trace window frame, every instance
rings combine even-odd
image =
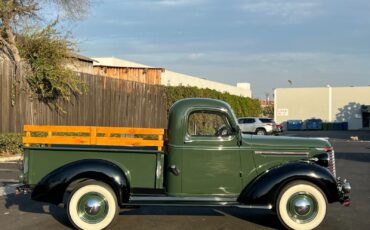
[[[191,110],[187,112],[185,122],[185,143],[195,141],[195,140],[200,141],[225,141],[235,139],[236,135],[235,127],[233,127],[231,122],[231,118],[229,114],[226,109],[222,108],[205,108],[201,107],[203,108],[196,108]],[[225,118],[226,120],[226,124],[229,128],[230,132],[231,133],[226,136],[214,136],[216,135],[208,136],[202,136],[190,135],[188,131],[189,125],[189,119],[192,114],[198,112],[203,112],[220,115],[220,116]]]

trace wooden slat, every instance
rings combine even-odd
[[[75,132],[86,133],[90,133],[91,126],[56,126],[38,125],[24,125],[24,131],[37,132],[50,132],[48,131],[55,132],[71,132],[71,133]]]
[[[111,138],[101,137],[97,137],[96,140],[96,144],[99,145],[105,145],[124,146],[148,146],[159,147],[163,147],[163,142],[158,140],[145,140],[141,138]]]
[[[57,136],[53,136],[51,137],[23,137],[23,142],[29,144],[75,144],[90,145],[90,137],[73,136],[62,136],[64,137]]]
[[[23,137],[23,143],[25,143],[25,146],[28,147],[30,146],[30,143],[26,141],[25,142]],[[31,133],[30,132],[26,132],[26,137],[29,138],[31,137]]]
[[[164,133],[164,129],[160,129],[144,128],[128,128],[110,127],[97,127],[97,133],[111,133],[121,134],[119,133],[126,134],[146,134],[159,135],[163,135]]]
[[[92,126],[47,126],[39,125],[41,126],[35,125],[24,125],[24,131],[39,132],[71,132],[90,133],[91,127]],[[142,128],[129,128],[123,127],[125,128],[115,127],[96,127],[96,132],[99,133],[111,133],[138,134],[142,134],[163,135],[164,133],[164,129]]]
[[[162,146],[158,146],[158,150],[161,151],[163,150],[163,135],[159,135],[158,140],[159,141],[162,143]]]
[[[29,144],[74,144],[91,145],[95,144],[96,145],[103,145],[126,146],[148,146],[163,147],[163,142],[159,140],[145,140],[141,138],[118,138],[96,137],[95,143],[91,143],[90,137],[79,137],[73,136],[75,137],[65,136],[61,137],[55,136],[50,137],[23,137],[23,142]]]

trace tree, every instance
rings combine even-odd
[[[41,19],[40,11],[42,7],[48,4],[54,5],[59,9],[60,13],[73,20],[79,19],[84,16],[89,6],[90,0],[0,0],[0,51],[2,51],[2,56],[14,62],[20,62],[21,58],[16,41],[17,32],[26,24],[22,21],[26,19],[37,20]]]
[[[262,111],[263,116],[270,117],[268,118],[273,118],[274,116],[274,105],[270,105],[272,104],[265,106],[262,110]]]
[[[89,7],[90,0],[0,0],[0,58],[4,58],[14,62],[16,66],[25,61],[32,70],[27,73],[26,80],[29,87],[37,99],[58,110],[62,110],[59,103],[60,99],[64,101],[69,101],[72,95],[80,94],[84,89],[83,83],[74,72],[66,68],[67,63],[71,53],[74,51],[74,47],[66,32],[60,32],[55,28],[59,18],[71,20],[79,20],[85,15]],[[45,26],[42,20],[41,9],[46,6],[53,6],[58,12],[58,18]]]

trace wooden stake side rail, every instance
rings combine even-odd
[[[157,147],[159,151],[162,151],[164,145],[163,138],[165,131],[164,129],[143,128],[111,127],[81,126],[54,126],[24,125],[24,130],[26,135],[23,139],[24,146],[29,146],[32,144],[49,144],[47,145],[56,144],[81,145],[98,145],[121,146],[138,146]],[[157,139],[149,139],[129,137],[112,137],[111,134],[148,135],[153,135],[157,136]],[[47,136],[43,137],[36,137],[32,136],[31,132],[47,133]],[[58,133],[68,133],[68,135],[58,135]],[[81,135],[83,132],[84,136]]]

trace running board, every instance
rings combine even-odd
[[[128,203],[122,204],[125,206],[180,206],[203,207],[235,207],[249,209],[272,209],[271,205],[262,206],[246,205],[242,204],[238,202],[236,197],[183,197],[161,196],[132,196]]]

